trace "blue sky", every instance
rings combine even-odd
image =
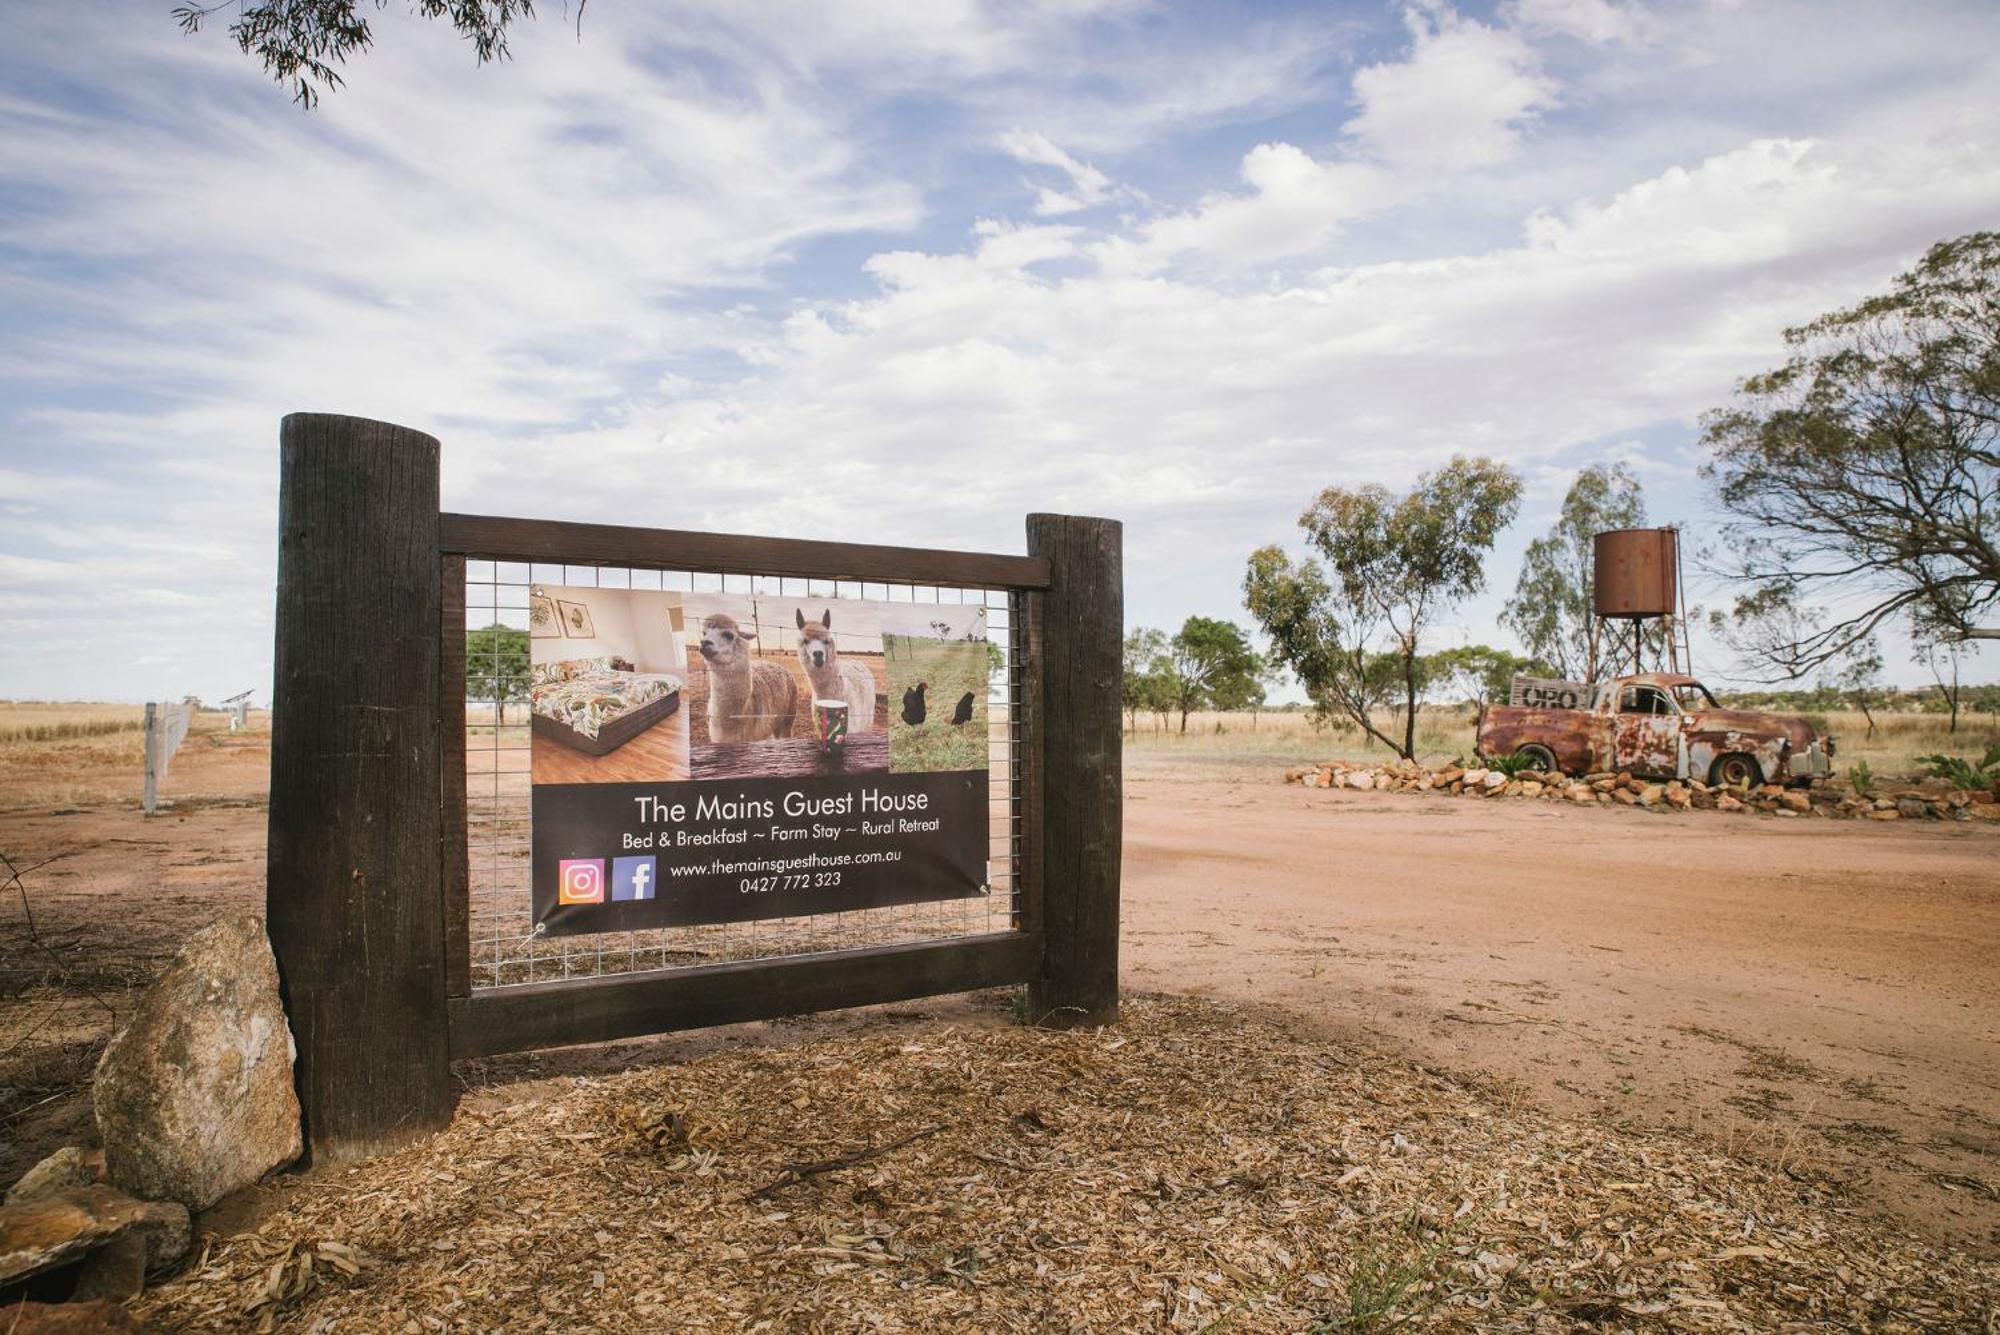
[[[514,61],[481,69],[448,30],[389,6],[346,88],[304,114],[219,32],[183,38],[160,0],[13,6],[0,88],[0,696],[134,699],[269,688],[278,418],[301,408],[384,417],[440,436],[450,509],[1018,551],[1028,510],[1110,514],[1126,521],[1129,620],[1162,626],[1193,612],[1238,618],[1244,555],[1267,540],[1296,541],[1296,515],[1322,485],[1406,482],[1461,450],[1505,458],[1530,479],[1528,502],[1492,561],[1493,588],[1440,630],[1439,643],[1506,642],[1492,624],[1524,543],[1547,526],[1576,467],[1621,458],[1643,475],[1654,518],[1713,532],[1697,469],[1697,417],[1778,356],[1780,329],[1879,288],[1933,241],[2000,222],[2000,15],[1993,5],[1508,0],[1500,5],[1150,4],[1139,0],[593,1],[578,36],[555,7],[516,35]]]

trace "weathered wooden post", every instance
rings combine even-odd
[[[1034,513],[1027,520],[1028,552],[1049,559],[1051,584],[1041,604],[1042,715],[1034,721],[1040,737],[1042,811],[1040,829],[1041,922],[1046,943],[1043,967],[1029,989],[1030,1013],[1039,1024],[1091,1025],[1109,1022],[1117,1013],[1120,869],[1122,845],[1122,525],[1114,520]]]
[[[381,422],[328,414],[293,414],[282,420],[278,573],[268,852],[267,916],[298,1051],[297,1077],[309,1152],[318,1164],[367,1157],[447,1124],[453,1107],[447,1048],[440,868],[439,672],[442,592],[439,571],[439,441],[426,434]]]

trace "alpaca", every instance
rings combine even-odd
[[[753,658],[754,632],[745,630],[727,614],[713,614],[702,622],[700,652],[709,669],[707,717],[710,742],[736,743],[790,737],[797,705],[797,684],[790,671],[778,664]]]
[[[831,610],[827,609],[819,622],[808,622],[800,610],[795,612],[800,632],[798,655],[812,688],[814,699],[845,701],[848,706],[848,732],[852,734],[875,730],[876,690],[874,676],[863,663],[839,658],[836,641],[831,632]]]

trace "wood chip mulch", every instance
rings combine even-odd
[[[1843,1208],[1835,1186],[1751,1166],[1690,1138],[1619,1131],[1554,1115],[1399,1060],[1300,1035],[1268,1018],[1189,999],[1138,998],[1114,1028],[1069,1033],[941,1023],[850,1031],[791,1049],[748,1048],[561,1086],[553,1095],[488,1112],[465,1111],[437,1138],[359,1168],[294,1179],[256,1232],[210,1240],[200,1260],[137,1305],[158,1328],[312,1331],[1068,1331],[1996,1329],[2000,1266],[1915,1241]]]

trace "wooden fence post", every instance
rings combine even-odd
[[[380,1152],[447,1124],[453,1104],[448,1061],[439,844],[442,770],[439,731],[441,596],[439,541],[439,442],[429,435],[387,423],[327,414],[293,414],[282,420],[278,571],[269,811],[267,917],[297,1048],[297,1080],[313,1162],[346,1162]]]
[[[1122,525],[1114,520],[1034,513],[1027,520],[1027,551],[1049,559],[1051,584],[1042,601],[1042,713],[1031,722],[1039,731],[1041,755],[1041,922],[1045,939],[1044,966],[1029,988],[1030,1015],[1039,1023],[1059,1026],[1104,1024],[1117,1013],[1120,870],[1122,842]]]

